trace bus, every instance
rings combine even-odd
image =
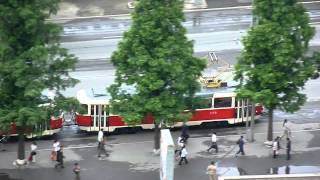
[[[236,93],[233,92],[234,89],[226,88],[221,88],[217,89],[204,89],[195,95],[202,100],[202,103],[197,105],[192,112],[192,117],[185,124],[189,126],[195,126],[210,122],[226,122],[229,124],[236,124],[245,122],[251,119],[251,104],[248,100],[236,98]],[[75,122],[79,127],[81,131],[92,132],[99,131],[102,127],[104,131],[113,132],[118,129],[131,127],[126,124],[119,115],[109,113],[105,110],[111,105],[109,101],[111,97],[107,95],[96,95],[85,90],[81,90],[77,92],[77,98],[80,103],[86,110],[84,114],[76,114]],[[141,124],[138,124],[134,127],[140,127],[143,129],[154,129],[154,120],[151,115],[145,117],[141,120]],[[263,112],[263,108],[261,104],[255,104],[255,111],[254,118],[259,119]],[[182,127],[184,122],[177,122],[171,127]]]

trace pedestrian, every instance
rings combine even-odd
[[[36,156],[37,152],[36,153],[37,149],[37,145],[35,141],[33,141],[30,146],[31,151],[28,159],[29,162],[34,162],[35,164],[36,160]]]
[[[182,148],[181,152],[180,157],[179,165],[182,165],[182,161],[184,161],[186,165],[187,163],[188,165],[187,155],[188,153],[186,149],[185,144]]]
[[[175,156],[177,156],[175,157],[180,156],[182,148],[183,148],[184,144],[183,140],[181,136],[179,136],[177,140],[177,149],[175,151]]]
[[[51,159],[52,161],[56,161],[57,159],[57,154],[60,149],[60,142],[58,140],[54,140],[53,146],[53,150],[51,154]]]
[[[238,139],[237,143],[239,147],[239,151],[236,153],[236,158],[239,153],[243,154],[241,155],[245,155],[244,148],[244,140],[242,135],[240,138],[241,139]]]
[[[60,147],[59,151],[57,151],[57,161],[56,159],[57,163],[55,166],[56,169],[59,165],[61,168],[64,168],[64,157],[65,159],[63,152],[63,146],[62,145],[58,146]]]
[[[291,131],[288,125],[288,120],[286,119],[285,118],[282,125],[283,131],[283,135],[282,133],[281,139],[284,137],[289,138],[291,134]]]
[[[107,142],[107,140],[105,136],[99,146],[98,153],[98,158],[100,158],[102,153],[105,154],[106,157],[109,156],[107,152],[105,147]]]
[[[272,148],[273,152],[273,158],[275,159],[276,158],[278,154],[278,149],[279,147],[278,142],[278,138],[275,138],[275,140],[273,142]]]
[[[210,165],[207,167],[207,173],[209,177],[209,180],[216,180],[217,168],[214,161],[211,161]]]
[[[76,177],[75,179],[78,180],[80,180],[80,171],[81,171],[79,163],[75,162],[77,163],[74,163],[73,171]]]
[[[211,149],[215,149],[216,151],[216,153],[218,153],[218,149],[217,140],[216,132],[215,131],[212,135],[211,140],[212,142],[210,147],[208,147],[210,148],[206,150],[209,152],[210,152]]]
[[[182,131],[181,136],[184,142],[184,144],[186,144],[189,137],[190,137],[188,132],[188,130],[189,132],[188,127],[184,121],[182,128]]]
[[[287,160],[290,160],[291,156],[290,154],[291,150],[291,142],[290,138],[287,138],[286,149]]]
[[[281,143],[280,145],[281,137],[279,136],[276,137],[277,141],[277,144],[278,148],[276,149],[280,150],[281,148]]]
[[[103,129],[102,127],[98,133],[97,142],[98,140],[98,149],[99,149],[101,144],[102,144],[104,136]]]

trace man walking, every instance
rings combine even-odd
[[[275,139],[273,142],[272,148],[273,152],[273,157],[275,160],[276,156],[277,158],[279,145],[278,142],[278,137],[276,138]]]
[[[284,119],[283,123],[282,127],[283,125],[283,133],[281,137],[281,139],[284,137],[289,138],[291,134],[291,131],[288,125],[288,120],[286,119]]]
[[[100,158],[102,153],[105,154],[106,158],[107,157],[109,156],[107,152],[105,147],[107,142],[107,141],[106,137],[103,137],[103,139],[101,143],[100,144],[98,151],[98,158]]]
[[[218,153],[218,149],[217,140],[216,132],[215,131],[212,135],[211,139],[212,143],[210,147],[209,148],[208,150],[207,148],[207,152],[210,152],[211,149],[215,149],[216,151],[216,153]]]
[[[57,161],[56,159],[57,163],[55,166],[55,168],[56,168],[60,166],[62,168],[64,168],[64,159],[63,161],[64,157],[63,152],[63,147],[64,146],[60,145],[60,149],[57,153]]]
[[[290,160],[291,156],[290,154],[291,148],[291,142],[290,138],[287,138],[286,150],[287,160]]]
[[[187,164],[188,164],[188,161],[186,157],[188,153],[185,147],[185,144],[182,148],[181,152],[180,157],[179,165],[182,165],[182,161],[186,162],[184,163]]]
[[[216,175],[217,167],[215,166],[215,162],[213,161],[212,160],[210,164],[207,168],[207,173],[209,177],[209,180],[216,180]]]
[[[239,140],[238,139],[237,143],[239,147],[239,150],[236,154],[236,158],[239,153],[243,154],[241,155],[245,155],[244,150],[244,143],[243,136],[241,136]]]
[[[189,137],[188,127],[184,121],[182,128],[182,131],[181,136],[183,140],[184,144],[186,144],[188,139],[190,136]]]
[[[99,149],[103,141],[104,136],[103,129],[102,127],[98,133],[97,142],[98,140],[98,149]]]

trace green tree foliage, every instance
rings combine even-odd
[[[129,31],[124,33],[123,39],[118,46],[118,50],[114,52],[111,59],[116,69],[116,75],[115,84],[108,89],[112,96],[112,101],[113,111],[121,115],[127,124],[136,124],[141,122],[141,120],[145,115],[150,114],[155,118],[155,124],[158,125],[162,122],[169,124],[177,120],[186,107],[186,98],[192,97],[199,87],[197,80],[205,66],[204,60],[193,57],[193,43],[187,39],[185,29],[181,23],[184,19],[183,8],[183,1],[175,0],[139,0],[132,15],[133,22]]]
[[[69,76],[68,71],[73,68],[76,62],[76,58],[68,53],[66,49],[60,47],[59,40],[59,36],[62,29],[57,25],[47,22],[46,19],[53,13],[57,12],[58,0],[1,0],[0,7],[0,119],[1,127],[14,121],[19,128],[19,134],[23,133],[24,127],[34,125],[42,121],[48,121],[48,108],[40,104],[51,103],[51,100],[42,93],[45,89],[54,90],[57,92],[75,84],[77,81]]]
[[[242,80],[237,90],[240,96],[244,97],[248,97],[255,102],[261,102],[270,111],[269,122],[268,140],[272,140],[272,113],[275,108],[279,108],[287,112],[293,112],[298,110],[301,105],[306,101],[306,96],[300,92],[307,80],[313,76],[316,70],[315,59],[317,59],[315,56],[311,57],[306,56],[310,39],[314,36],[314,30],[309,24],[309,18],[303,6],[295,0],[254,0],[253,5],[253,16],[259,21],[256,25],[250,28],[246,37],[242,40],[244,47],[236,67],[236,80]]]

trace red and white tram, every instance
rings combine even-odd
[[[207,90],[207,92],[202,92],[197,94],[204,102],[194,111],[191,119],[186,124],[190,126],[199,125],[208,122],[224,121],[230,124],[242,123],[251,118],[251,106],[247,100],[239,99],[237,98],[235,93],[227,89],[222,90]],[[96,97],[88,93],[84,90],[80,90],[77,94],[77,98],[87,111],[85,114],[76,114],[76,123],[81,130],[89,132],[98,131],[102,128],[106,131],[111,132],[115,131],[116,129],[128,127],[119,115],[109,114],[105,110],[109,105],[109,101],[107,96],[102,96]],[[137,126],[143,129],[154,129],[154,121],[152,116],[146,116]],[[255,119],[259,119],[262,113],[263,109],[261,105],[257,104],[255,106]],[[173,127],[178,127],[183,125],[183,122],[176,122]]]
[[[63,125],[63,119],[61,118],[54,118],[52,117],[49,121],[35,126],[34,127],[26,128],[26,137],[29,138],[44,136],[50,136],[55,134],[59,132],[61,129]],[[9,136],[17,136],[17,128],[15,123],[11,123],[9,129],[5,132],[0,132],[0,136],[4,135]],[[36,129],[37,132],[33,133]]]

